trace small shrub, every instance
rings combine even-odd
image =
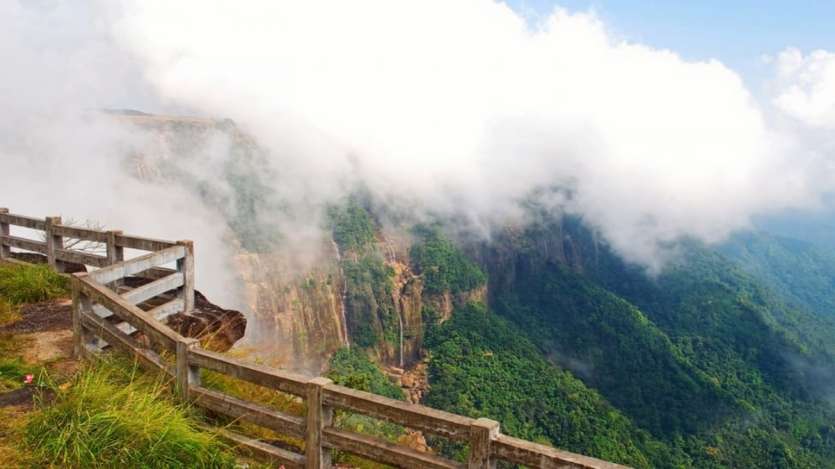
[[[130,363],[123,360],[111,359],[83,368],[68,388],[56,390],[56,398],[51,405],[43,407],[30,418],[23,430],[23,440],[33,459],[41,465],[53,467],[158,467],[182,468],[187,467],[234,467],[235,460],[211,434],[198,428],[187,407],[176,404],[168,398],[169,388],[163,377],[142,374]]]
[[[55,272],[48,266],[44,265],[16,266],[0,266],[0,296],[8,303],[12,305],[37,302],[68,295],[68,280]]]
[[[363,352],[356,349],[342,348],[335,353],[330,361],[330,369],[327,376],[337,384],[352,388],[396,399],[403,400],[404,395],[401,389],[390,381],[380,370]]]
[[[328,217],[333,230],[333,236],[335,241],[343,251],[352,250],[362,250],[375,240],[375,225],[373,220],[367,210],[355,199],[351,197],[344,206],[338,206],[330,207],[328,211]]]
[[[400,388],[392,383],[368,357],[362,350],[342,348],[335,353],[329,363],[329,371],[327,375],[336,384],[397,399],[404,400],[405,396]],[[340,429],[381,438],[395,444],[406,434],[403,427],[393,423],[363,415],[345,411],[337,411],[335,415],[335,426]],[[335,460],[344,465],[366,469],[374,469],[390,467],[364,458],[340,451],[335,454]]]
[[[419,240],[410,248],[410,256],[413,268],[424,277],[425,291],[431,294],[441,294],[447,291],[458,293],[474,289],[485,285],[487,278],[483,271],[473,262],[436,228],[421,226],[417,226],[413,232]]]

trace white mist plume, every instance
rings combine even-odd
[[[200,204],[182,190],[130,182],[107,156],[133,137],[116,132],[78,131],[51,115],[43,132],[51,138],[17,152],[8,142],[36,140],[40,129],[20,126],[20,115],[46,115],[99,107],[131,107],[157,111],[173,107],[209,116],[232,118],[270,151],[275,194],[295,213],[290,235],[302,226],[315,227],[319,209],[361,181],[380,199],[461,217],[478,227],[518,217],[518,202],[535,188],[559,185],[573,189],[573,199],[557,203],[587,219],[624,257],[656,269],[663,265],[668,246],[683,235],[714,242],[746,224],[752,215],[811,205],[833,185],[831,139],[809,128],[828,114],[815,102],[826,97],[808,79],[812,58],[801,56],[795,68],[779,66],[775,103],[757,104],[738,76],[718,61],[688,62],[671,52],[615,39],[594,15],[556,10],[533,27],[506,5],[486,0],[400,2],[363,0],[351,2],[295,1],[100,1],[59,4],[46,22],[12,3],[0,17],[3,62],[24,64],[0,80],[5,89],[21,89],[3,96],[12,112],[3,117],[2,159],[16,158],[17,174],[30,164],[50,169],[60,155],[67,163],[44,180],[36,212],[44,215],[85,203],[112,226],[132,230],[119,206],[132,207],[138,234],[148,226],[159,226],[165,236],[196,238],[200,265],[222,266],[222,230],[203,209],[183,210],[162,201],[177,197],[182,207]],[[0,199],[19,201],[27,182],[3,174]],[[215,165],[190,167],[207,179]],[[211,294],[224,284],[223,278],[212,280]],[[120,181],[103,188],[92,181]]]
[[[753,214],[813,203],[831,179],[831,155],[811,155],[790,136],[766,123],[765,109],[758,106],[737,75],[717,61],[687,62],[671,52],[613,39],[595,16],[557,10],[533,29],[506,5],[486,0],[400,2],[373,0],[351,2],[275,1],[236,3],[203,0],[191,2],[124,2],[126,14],[117,25],[118,34],[146,65],[147,75],[165,97],[240,122],[273,151],[283,184],[299,199],[328,200],[348,175],[363,180],[380,196],[412,198],[432,210],[463,212],[477,222],[508,216],[531,188],[559,183],[572,185],[576,194],[567,209],[583,214],[625,257],[655,268],[663,262],[664,246],[685,235],[713,242],[746,225]],[[831,100],[831,89],[810,88],[804,71],[794,87],[776,99],[780,109],[818,123],[832,112],[819,106],[818,99]],[[810,70],[818,55],[792,66]],[[788,51],[781,56],[781,74],[788,68]]]
[[[141,70],[112,40],[111,27],[97,4],[82,1],[72,2],[19,3],[0,1],[0,61],[3,65],[0,81],[0,203],[15,213],[40,217],[56,215],[82,222],[88,219],[104,225],[106,229],[121,229],[130,234],[167,239],[194,239],[198,253],[197,278],[201,288],[209,291],[212,299],[229,306],[238,304],[234,280],[225,264],[231,256],[222,238],[224,222],[184,188],[168,185],[142,182],[131,176],[125,155],[154,141],[155,136],[138,131],[100,114],[97,109],[124,105],[157,108],[159,104],[152,89],[143,80]]]

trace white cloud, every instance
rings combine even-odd
[[[577,184],[573,209],[599,228],[612,244],[629,258],[656,267],[663,261],[662,245],[686,234],[712,242],[747,224],[752,214],[805,204],[820,190],[807,184],[812,168],[796,168],[785,158],[787,139],[766,125],[764,115],[736,73],[717,61],[687,62],[672,52],[614,40],[595,16],[557,10],[533,29],[506,5],[485,0],[401,2],[367,0],[354,2],[278,1],[231,4],[224,2],[127,2],[130,13],[117,27],[124,41],[147,66],[148,76],[164,95],[213,114],[229,116],[246,125],[274,151],[276,166],[292,176],[276,183],[293,185],[292,193],[326,200],[347,173],[364,179],[380,196],[412,198],[435,210],[464,211],[477,223],[514,213],[515,202],[534,187],[570,180]]]
[[[211,299],[230,306],[237,305],[237,293],[227,265],[231,254],[223,240],[223,221],[184,188],[141,181],[132,176],[126,155],[156,138],[101,117],[95,109],[123,106],[155,108],[161,105],[151,87],[143,80],[140,66],[113,42],[107,18],[95,2],[79,1],[34,3],[0,2],[0,61],[3,65],[0,82],[0,205],[16,213],[40,217],[58,215],[78,221],[93,220],[110,229],[121,229],[130,234],[167,239],[194,239],[198,256],[196,263],[198,287],[208,291]]]
[[[5,63],[20,64],[0,78],[0,85],[18,92],[0,94],[3,106],[1,157],[10,158],[15,138],[30,141],[43,130],[20,121],[46,116],[52,146],[22,145],[20,166],[30,165],[37,156],[106,154],[108,139],[78,141],[72,135],[91,136],[94,132],[72,132],[49,112],[139,103],[131,107],[179,107],[204,115],[232,118],[270,150],[275,192],[295,215],[289,232],[316,225],[321,204],[336,199],[355,183],[362,180],[381,200],[465,217],[478,227],[517,216],[517,201],[537,187],[569,183],[576,193],[568,209],[583,215],[627,258],[657,269],[665,261],[666,245],[685,235],[713,242],[746,225],[752,215],[811,205],[833,185],[832,139],[810,129],[832,123],[831,53],[784,52],[776,60],[780,83],[774,107],[797,120],[790,125],[774,117],[772,107],[756,103],[738,75],[718,61],[687,62],[673,52],[615,39],[594,15],[556,10],[533,26],[504,4],[485,0],[403,2],[387,0],[327,1],[218,1],[95,0],[79,4],[62,3],[46,17],[5,2],[0,9],[0,50]],[[127,185],[132,191],[106,195],[115,202],[147,206],[146,192],[161,188]],[[55,194],[42,196],[43,207],[67,207],[66,200],[93,203],[93,193],[69,200],[60,184],[53,184]],[[205,237],[220,239],[195,216],[173,211],[184,219],[177,227],[198,226]],[[207,177],[221,163],[184,167]],[[11,186],[4,184],[0,196],[8,200]]]
[[[805,55],[799,49],[789,48],[779,54],[776,61],[778,76],[778,88],[774,103],[783,112],[809,126],[830,129],[835,128],[835,54],[824,50],[817,50]]]

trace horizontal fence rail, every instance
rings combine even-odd
[[[86,355],[112,347],[131,355],[149,369],[162,371],[171,377],[180,398],[220,415],[247,422],[304,441],[304,452],[295,452],[224,429],[215,432],[245,454],[287,468],[325,468],[331,466],[331,450],[343,451],[385,464],[410,468],[494,468],[498,460],[537,468],[615,469],[623,466],[503,435],[499,430],[499,423],[488,419],[474,419],[337,385],[325,378],[307,376],[241,361],[222,354],[202,349],[196,339],[184,337],[163,323],[170,314],[191,312],[194,306],[194,267],[193,246],[190,241],[173,242],[125,235],[118,231],[103,231],[62,225],[59,217],[49,217],[43,220],[9,213],[7,209],[0,209],[0,259],[11,260],[13,248],[46,255],[50,265],[60,270],[62,261],[98,268],[72,275],[74,351],[78,355]],[[336,410],[364,415],[470,445],[468,461],[463,463],[389,442],[376,437],[344,430],[334,426],[333,415]],[[201,386],[201,368],[295,396],[306,404],[305,416],[292,415]],[[65,248],[64,239],[86,240],[104,244],[107,255],[101,256]],[[10,225],[44,231],[45,241],[36,241],[10,235]],[[137,276],[151,280],[142,286],[126,290],[119,286],[123,279]],[[147,254],[124,261],[123,248],[151,251]],[[144,310],[139,306],[153,298],[170,297],[174,298]],[[162,267],[176,262],[176,270]]]

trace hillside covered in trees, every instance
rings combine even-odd
[[[831,311],[833,259],[802,243],[758,233],[738,237],[717,248],[693,242],[682,242],[678,255],[656,276],[624,261],[576,218],[544,217],[523,227],[508,229],[488,241],[456,238],[443,222],[412,228],[411,266],[423,282],[424,292],[466,291],[487,282],[487,301],[458,305],[448,319],[440,318],[430,305],[423,306],[423,354],[429,366],[429,391],[422,400],[425,404],[453,412],[499,420],[505,433],[636,467],[835,467],[835,409],[831,403],[835,386],[835,332]],[[352,365],[351,355],[340,352],[331,361],[339,380],[391,395],[364,365]],[[336,239],[370,239],[368,223],[377,223],[369,210],[354,208]],[[375,286],[382,276],[364,275],[369,293],[386,285]],[[460,457],[461,448],[440,444],[438,449]],[[356,344],[373,352],[373,340]],[[363,272],[386,271],[365,266]]]

